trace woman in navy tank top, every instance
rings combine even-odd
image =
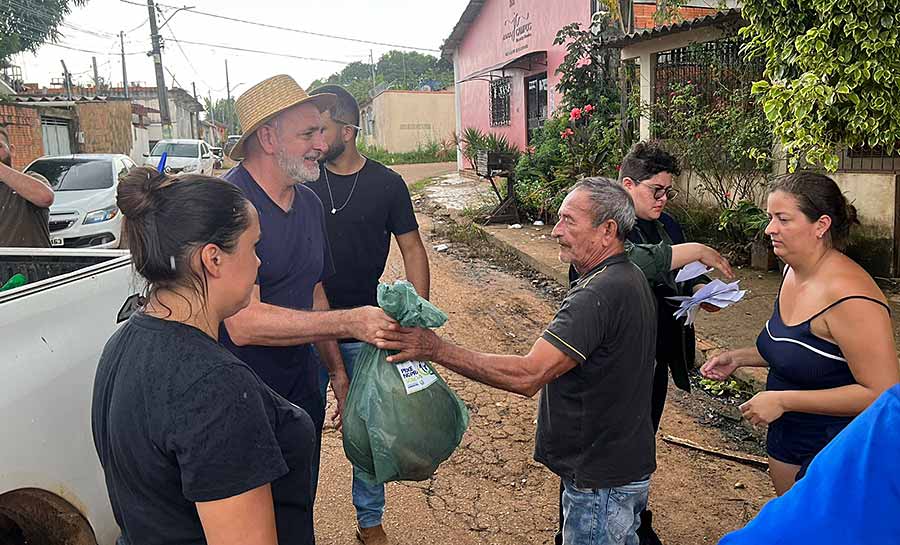
[[[783,494],[801,477],[811,459],[858,414],[871,404],[881,393],[900,380],[889,309],[885,297],[870,275],[842,252],[848,240],[855,213],[834,181],[823,175],[801,172],[781,176],[771,187],[766,206],[770,221],[765,231],[772,241],[775,253],[786,265],[783,281],[772,314],[759,335],[756,346],[725,352],[707,361],[700,371],[708,378],[724,381],[738,366],[769,367],[767,388],[740,407],[744,417],[756,425],[768,425],[767,446],[771,476],[777,495]]]

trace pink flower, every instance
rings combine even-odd
[[[595,109],[591,104],[588,104],[583,107],[583,111],[586,115],[587,114],[591,112]]]
[[[564,139],[566,139],[571,136],[574,135],[574,131],[570,128],[566,128],[565,130],[560,133],[561,137]]]
[[[578,60],[575,65],[575,67],[580,67],[587,66],[591,65],[592,62],[590,57],[586,57]]]
[[[527,146],[526,148],[526,152],[530,154],[534,154],[536,150],[534,146]]]
[[[582,111],[581,109],[576,107],[571,110],[570,115],[570,120],[575,121],[579,120],[582,116]]]

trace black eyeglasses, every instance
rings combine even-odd
[[[653,195],[654,199],[659,200],[666,196],[668,200],[672,200],[679,194],[679,190],[671,186],[666,187],[655,185],[649,185],[648,187],[653,190]]]

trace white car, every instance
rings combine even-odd
[[[38,158],[24,170],[39,173],[48,179],[55,194],[54,204],[50,207],[50,237],[52,246],[74,248],[120,248],[122,229],[122,217],[116,204],[116,195],[118,179],[136,166],[128,156],[111,154],[80,154],[74,155]]]
[[[145,165],[158,168],[163,154],[167,155],[165,166],[165,172],[169,174],[190,173],[212,176],[213,172],[215,159],[207,143],[203,140],[189,139],[167,139],[158,141],[149,155],[145,155]]]

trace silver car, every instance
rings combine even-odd
[[[74,155],[38,158],[24,170],[41,174],[48,179],[55,194],[54,204],[50,207],[50,237],[52,246],[72,248],[119,248],[121,243],[122,216],[116,204],[117,180],[136,165],[127,155],[107,154],[78,154]]]

